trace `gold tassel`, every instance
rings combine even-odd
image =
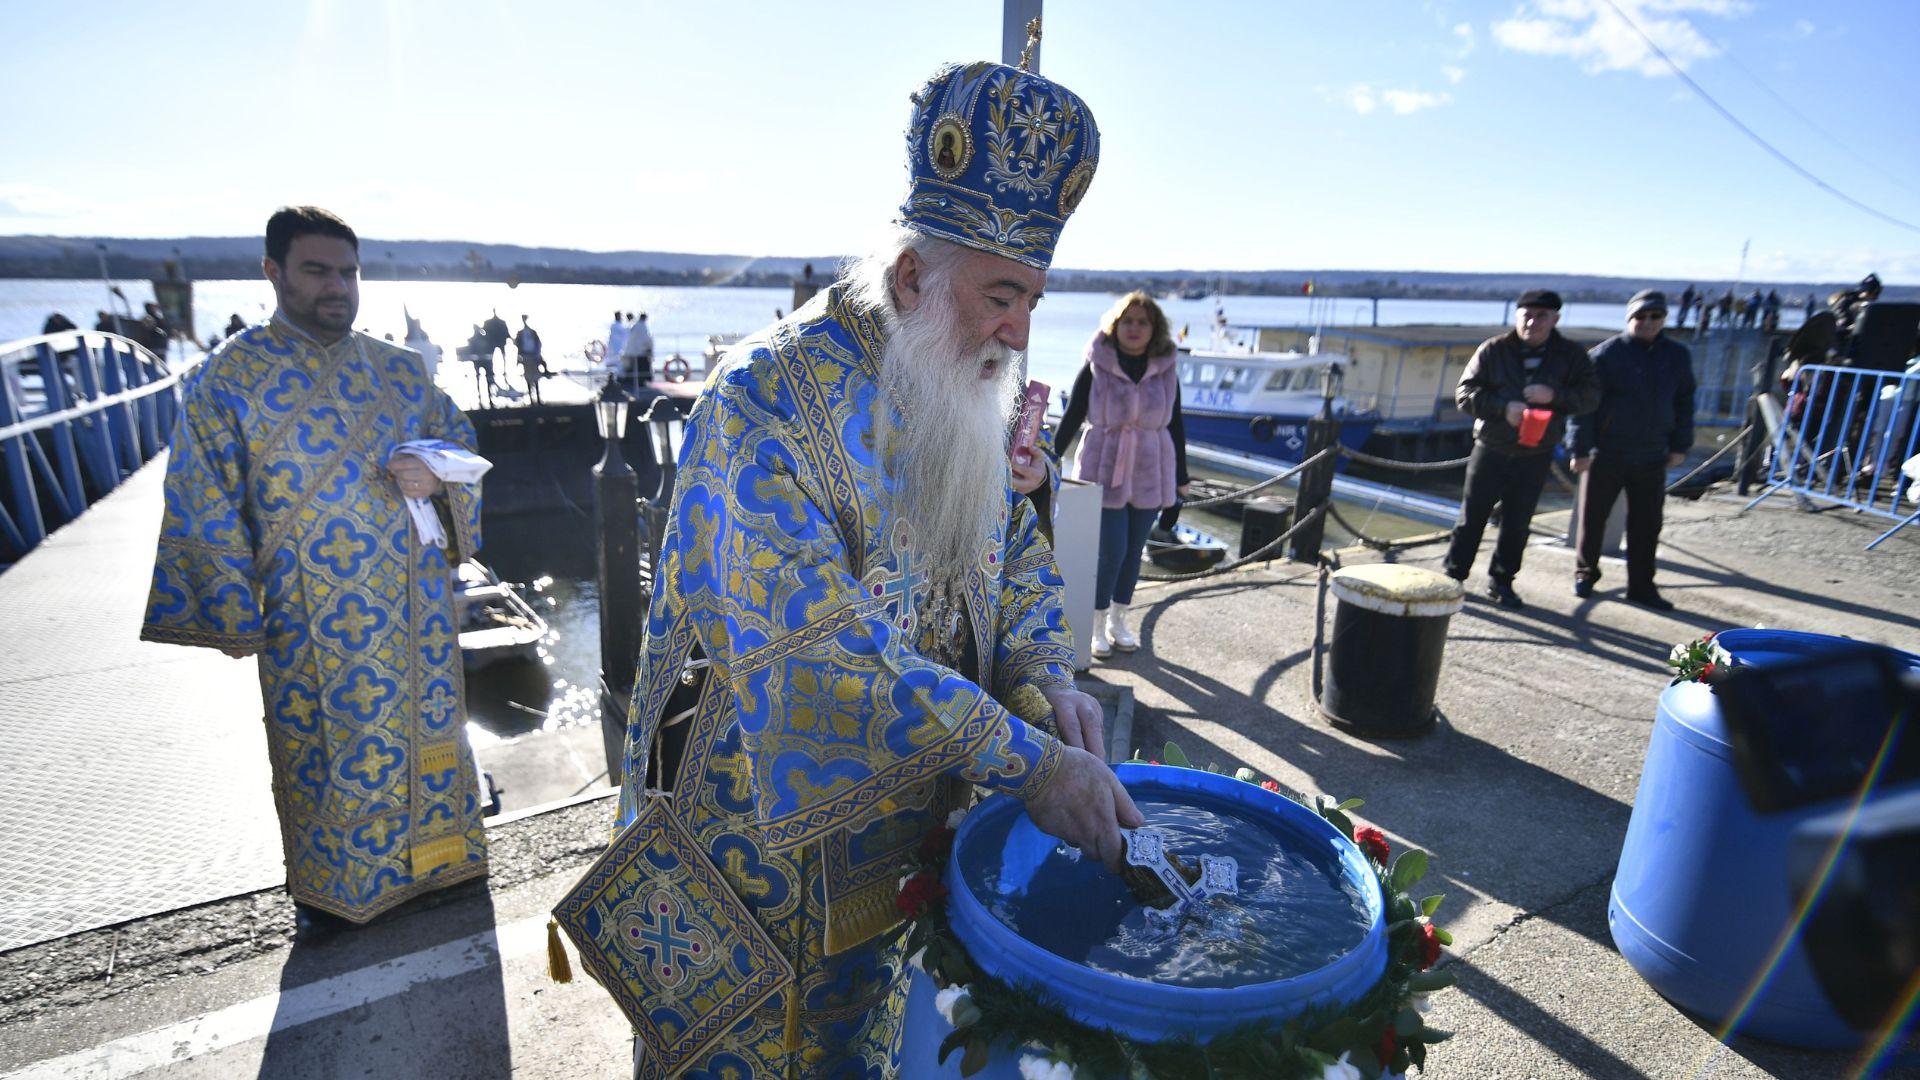
[[[801,988],[797,978],[788,995],[784,1031],[783,1035],[784,1051],[789,1054],[800,1049]]]
[[[571,983],[573,976],[566,950],[561,938],[557,919],[550,918],[547,929],[548,973],[553,982],[564,984]]]

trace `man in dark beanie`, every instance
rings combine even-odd
[[[1693,441],[1695,381],[1687,348],[1663,334],[1668,309],[1663,292],[1643,289],[1628,302],[1626,331],[1601,343],[1590,353],[1601,388],[1600,404],[1591,414],[1572,418],[1566,435],[1573,470],[1583,476],[1579,494],[1575,594],[1585,599],[1601,576],[1599,561],[1606,521],[1617,497],[1624,491],[1627,501],[1628,600],[1656,610],[1669,611],[1675,605],[1661,597],[1654,585],[1655,553],[1662,522],[1667,470],[1684,462]]]
[[[1517,300],[1514,330],[1482,343],[1464,369],[1455,393],[1456,406],[1475,419],[1475,440],[1467,468],[1460,510],[1445,563],[1445,572],[1460,581],[1467,579],[1486,525],[1496,503],[1502,507],[1502,524],[1489,571],[1488,596],[1502,606],[1516,609],[1526,606],[1511,584],[1521,565],[1533,514],[1567,417],[1591,412],[1599,402],[1599,387],[1587,354],[1555,329],[1563,302],[1557,293],[1547,289],[1526,290]]]

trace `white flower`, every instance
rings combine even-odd
[[[1246,767],[1242,767],[1236,770],[1235,777],[1239,781],[1251,783],[1257,782],[1257,774],[1250,768]]]
[[[955,809],[947,816],[945,824],[947,828],[957,830],[967,814],[967,810],[963,809]]]
[[[1337,1060],[1325,1066],[1319,1080],[1363,1080],[1363,1075],[1357,1067],[1349,1062],[1350,1052],[1343,1052]]]
[[[1019,1070],[1022,1080],[1074,1080],[1074,1071],[1070,1065],[1043,1057],[1023,1054],[1019,1061]]]
[[[971,1001],[969,986],[952,986],[938,991],[935,1001],[936,1009],[947,1023],[954,1028],[969,1026],[980,1018],[979,1008]]]

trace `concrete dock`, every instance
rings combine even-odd
[[[1359,817],[1434,857],[1427,885],[1449,897],[1435,917],[1457,936],[1448,957],[1462,983],[1435,996],[1430,1022],[1458,1034],[1432,1051],[1427,1077],[1845,1077],[1859,1071],[1853,1054],[1795,1051],[1740,1037],[1723,1047],[1708,1028],[1658,997],[1622,960],[1606,932],[1605,906],[1671,645],[1711,629],[1759,625],[1843,634],[1913,649],[1920,638],[1920,530],[1904,530],[1872,553],[1860,550],[1886,524],[1842,511],[1806,514],[1781,495],[1743,516],[1731,495],[1670,504],[1659,580],[1680,611],[1660,616],[1620,601],[1624,570],[1616,566],[1589,601],[1571,595],[1572,553],[1536,545],[1517,584],[1532,606],[1517,613],[1474,601],[1453,622],[1438,696],[1444,719],[1436,733],[1412,741],[1370,742],[1339,733],[1317,718],[1309,691],[1315,572],[1286,563],[1175,585],[1145,585],[1135,599],[1148,649],[1095,666],[1090,678],[1132,694],[1130,743],[1148,749],[1174,739],[1196,763],[1251,767],[1295,790],[1365,798]],[[628,1034],[609,997],[584,978],[562,986],[545,977],[545,911],[605,845],[612,802],[590,798],[491,824],[493,878],[415,903],[355,934],[312,946],[291,944],[292,911],[280,887],[239,875],[221,896],[0,952],[0,1077],[265,1076],[562,1077],[624,1075]],[[154,783],[225,789],[266,768],[236,744],[229,764],[194,756],[195,725],[174,720],[164,730],[186,740],[171,757],[151,762],[138,659],[102,671],[101,708],[122,701],[119,737],[48,746],[42,760],[82,759],[86,768],[34,797],[70,800],[76,828],[111,829],[169,817],[151,796]],[[20,697],[31,677],[0,669],[9,728],[57,729],[68,704]],[[0,890],[62,849],[57,837],[45,850],[0,844]],[[93,891],[135,887],[141,868],[105,865]],[[31,770],[12,761],[33,739],[14,732],[0,759],[9,786]],[[26,613],[9,601],[9,622],[32,616],[35,635],[81,613]],[[89,641],[131,640],[135,628],[114,622],[86,631]],[[210,855],[230,849],[236,837],[216,829],[191,840]],[[1432,545],[1400,553],[1399,561],[1435,567],[1441,551]],[[38,639],[12,628],[6,654]]]

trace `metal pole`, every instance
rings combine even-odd
[[[626,715],[640,643],[642,605],[639,578],[639,521],[635,509],[638,496],[638,476],[623,458],[618,432],[607,438],[603,457],[595,467],[595,531],[599,540],[598,571],[601,660],[601,724],[610,784],[621,784],[625,749]]]
[[[1016,66],[1026,45],[1028,37],[1026,28],[1030,21],[1042,17],[1043,0],[1003,0],[1003,25],[1001,63],[1010,66]],[[1030,70],[1036,74],[1041,71],[1041,47],[1037,42],[1032,50]]]

